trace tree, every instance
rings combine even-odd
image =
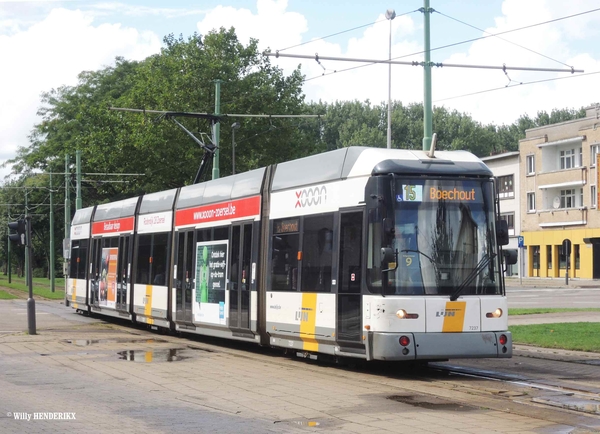
[[[124,107],[145,109],[202,112],[212,113],[214,104],[214,79],[223,80],[221,112],[236,113],[299,114],[303,112],[302,77],[298,69],[286,77],[279,68],[271,66],[268,56],[258,54],[257,41],[252,40],[248,46],[239,43],[233,29],[220,29],[202,37],[196,34],[186,40],[168,35],[164,40],[165,46],[160,53],[140,62],[131,62],[117,57],[115,64],[100,70],[80,73],[77,86],[54,89],[44,94],[39,112],[43,122],[36,124],[30,138],[30,146],[19,150],[13,169],[24,174],[62,164],[65,154],[74,155],[77,149],[82,151],[83,173],[140,173],[140,176],[90,180],[85,183],[84,205],[98,203],[109,198],[113,200],[142,193],[167,189],[187,184],[193,180],[204,151],[175,125],[161,120],[154,116],[111,111],[109,107]],[[308,154],[298,141],[297,127],[291,122],[263,120],[245,121],[237,137],[236,167],[238,172]],[[231,172],[230,143],[230,117],[221,120],[221,168],[224,175]],[[196,133],[210,133],[209,124],[182,118],[181,123]]]

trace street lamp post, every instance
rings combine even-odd
[[[391,103],[391,63],[388,64],[389,69],[388,73],[389,77],[388,94],[388,115],[387,122],[388,120],[387,131],[387,148],[391,150],[391,110],[392,112]],[[392,30],[392,21],[396,16],[395,9],[388,9],[385,15],[388,20],[390,24],[389,39],[389,57],[390,63],[391,61],[391,52]]]
[[[235,174],[235,131],[241,127],[239,126],[241,126],[239,122],[236,122],[231,125],[232,131],[232,174]]]

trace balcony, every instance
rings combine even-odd
[[[585,225],[587,224],[587,207],[579,207],[575,208],[557,209],[538,211],[538,225],[542,228],[548,228],[567,227]]]
[[[543,190],[558,188],[562,187],[566,188],[569,187],[573,188],[577,187],[581,187],[587,184],[587,174],[588,172],[586,167],[577,167],[577,168],[540,173],[537,176],[536,182],[538,186],[538,189]]]

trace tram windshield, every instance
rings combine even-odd
[[[498,266],[494,214],[493,186],[490,180],[432,180],[396,178],[393,206],[394,210],[394,233],[390,234],[388,246],[398,251],[398,268],[386,273],[388,283],[385,294],[412,295],[450,295],[501,294],[500,277]],[[379,253],[381,236],[374,236],[384,228],[376,228],[376,219],[371,219],[369,234],[368,276],[370,291],[381,294],[382,273]]]

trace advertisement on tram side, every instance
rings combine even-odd
[[[195,292],[193,310],[195,321],[208,323],[225,325],[226,297],[228,240],[220,240],[216,241],[198,242],[196,246]]]
[[[116,290],[117,280],[116,276],[117,272],[117,268],[118,248],[102,248],[102,256],[101,271],[99,285],[99,304],[111,308],[116,308]]]

